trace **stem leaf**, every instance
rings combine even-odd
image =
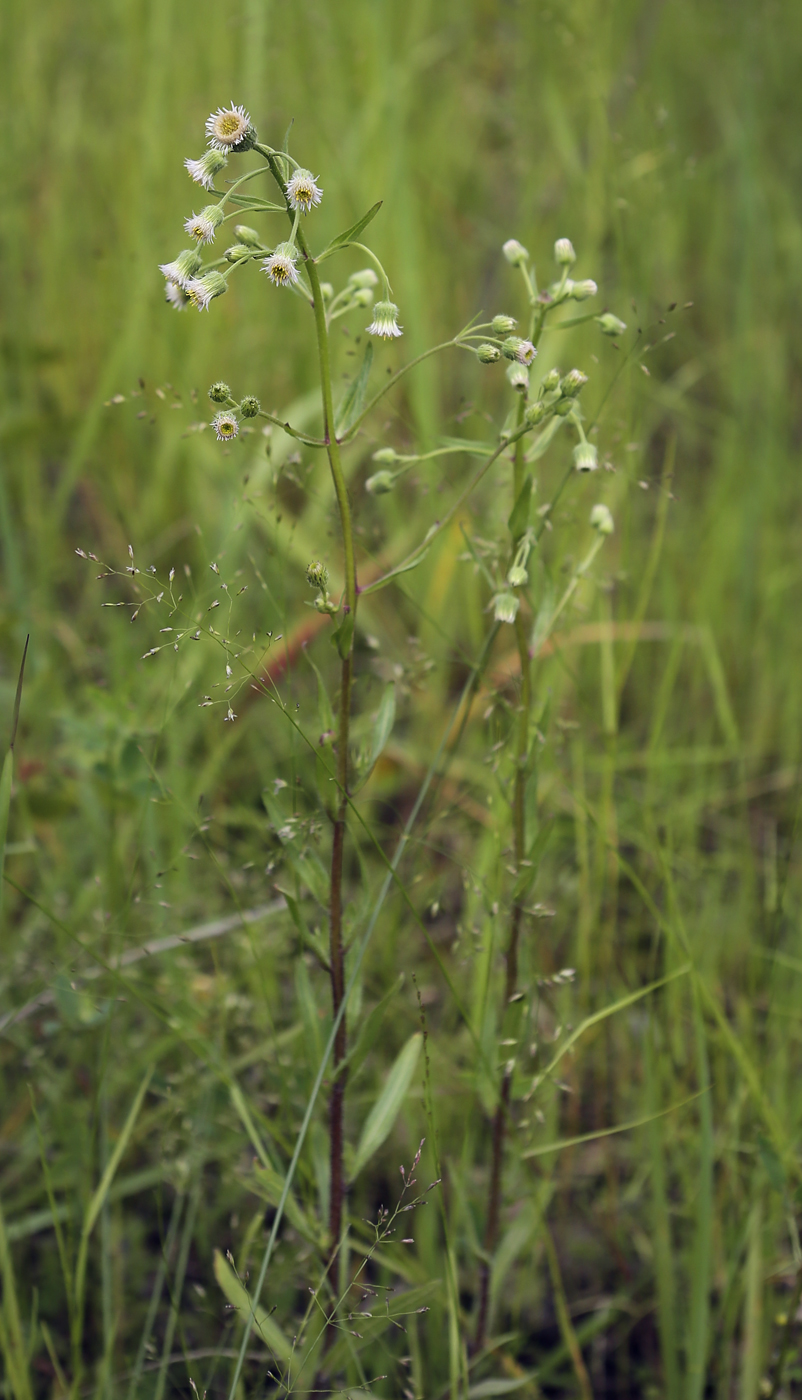
[[[319,262],[325,257],[337,249],[346,246],[357,238],[375,217],[382,205],[383,201],[377,201],[356,223],[333,239],[314,261]]]
[[[416,1032],[410,1038],[400,1052],[391,1068],[383,1089],[365,1121],[356,1151],[350,1178],[355,1179],[366,1164],[384,1142],[392,1129],[410,1085],[418,1060],[422,1044],[422,1033]]]
[[[529,474],[525,479],[508,520],[508,528],[513,538],[516,542],[528,527],[531,508],[532,478]]]
[[[214,1273],[218,1284],[227,1299],[244,1323],[250,1322],[266,1346],[285,1364],[291,1360],[293,1352],[292,1344],[278,1325],[262,1306],[254,1304],[247,1290],[220,1251],[214,1250]]]
[[[369,377],[373,359],[373,343],[368,339],[359,373],[348,387],[336,415],[335,422],[335,435],[339,437],[347,432],[361,412],[365,402]]]

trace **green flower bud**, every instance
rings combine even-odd
[[[401,460],[400,455],[391,447],[384,447],[372,454],[372,461],[386,465],[394,463]]]
[[[518,564],[513,564],[508,571],[507,580],[511,587],[521,587],[528,581],[528,574],[526,568]]]
[[[528,406],[525,412],[525,421],[528,427],[535,427],[545,418],[548,412],[547,406],[542,400],[538,400]]]
[[[330,301],[333,297],[334,293],[334,289],[332,284],[328,282],[321,283],[321,294],[325,302]]]
[[[529,371],[522,365],[514,362],[507,367],[506,376],[513,389],[520,393],[527,393],[529,386]]]
[[[243,418],[252,418],[258,416],[261,410],[260,400],[252,395],[247,395],[240,403],[239,410]]]
[[[231,397],[231,391],[229,385],[222,381],[217,381],[209,389],[208,396],[212,402],[221,403],[226,403]]]
[[[253,229],[247,226],[241,225],[236,225],[234,231],[235,235],[239,242],[244,244],[251,248],[261,249],[263,246],[261,235]]]
[[[576,470],[582,472],[596,471],[598,464],[598,456],[595,444],[585,441],[577,444],[573,451],[573,460]]]
[[[591,278],[586,280],[571,283],[571,289],[569,294],[575,301],[582,301],[596,295],[598,291],[597,284]]]
[[[582,372],[575,367],[565,375],[560,382],[559,386],[561,394],[567,398],[574,398],[588,381],[588,377]]]
[[[365,483],[366,490],[370,493],[376,495],[388,493],[394,489],[395,483],[395,475],[391,471],[384,469],[372,475]]]
[[[306,572],[307,580],[310,586],[324,593],[328,585],[329,577],[327,568],[322,561],[314,561],[308,565]]]
[[[252,251],[246,244],[239,243],[233,245],[226,250],[224,256],[227,261],[231,263],[235,263],[249,256]]]
[[[570,415],[574,407],[574,403],[572,399],[568,398],[561,398],[553,404],[553,410],[556,415],[562,417],[566,417]]]
[[[501,352],[497,347],[489,343],[483,343],[478,347],[477,354],[479,361],[484,364],[496,363],[501,357]]]
[[[515,331],[517,324],[516,319],[510,316],[502,314],[497,314],[493,319],[491,323],[491,328],[493,333],[498,336],[510,334]]]
[[[531,341],[518,337],[510,336],[502,343],[501,350],[504,357],[524,365],[529,366],[537,355],[537,351]]]
[[[554,254],[556,262],[560,265],[565,266],[571,266],[576,260],[576,255],[572,244],[570,240],[566,238],[560,238],[555,242],[554,249]]]
[[[551,369],[544,378],[541,385],[541,391],[545,393],[550,392],[559,387],[561,376],[560,370],[556,368]]]
[[[529,256],[528,252],[522,244],[514,239],[509,239],[503,246],[502,251],[505,258],[512,266],[520,266],[528,260]]]
[[[590,523],[601,535],[608,535],[614,532],[614,522],[610,511],[606,505],[602,504],[598,504],[593,507],[590,517]]]
[[[603,334],[611,337],[620,336],[626,329],[626,324],[612,313],[606,313],[596,318],[597,322]]]
[[[371,289],[366,287],[358,288],[354,291],[353,300],[356,305],[362,307],[368,307],[372,304],[374,295]]]
[[[513,624],[517,615],[520,605],[518,597],[508,592],[496,594],[493,604],[495,621]]]
[[[349,286],[356,289],[375,288],[378,284],[378,277],[375,271],[371,268],[367,268],[351,274],[348,281]]]

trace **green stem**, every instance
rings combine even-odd
[[[332,1256],[337,1252],[340,1240],[345,1182],[343,1168],[343,1113],[347,1071],[337,1072],[347,1052],[346,1014],[343,1005],[345,993],[345,972],[342,930],[342,891],[345,830],[348,801],[348,752],[353,664],[353,631],[342,663],[337,738],[337,777],[339,797],[333,828],[329,907],[330,941],[329,956],[333,1015],[338,1024],[333,1050],[333,1083],[330,1099],[330,1183],[329,1246]],[[274,154],[263,152],[287,205],[287,210],[306,268],[311,288],[318,345],[319,369],[323,405],[324,437],[340,518],[344,556],[346,614],[355,615],[357,600],[357,580],[351,512],[338,442],[335,434],[329,341],[325,307],[317,267],[309,252],[304,233],[287,198],[286,187]]]

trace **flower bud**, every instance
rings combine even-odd
[[[501,357],[501,352],[497,347],[489,343],[483,343],[478,347],[477,354],[479,361],[484,364],[496,363]]]
[[[517,324],[516,319],[508,315],[503,314],[499,314],[493,317],[491,324],[492,333],[498,336],[508,335],[515,331]]]
[[[371,268],[367,268],[351,274],[348,281],[349,286],[356,289],[375,288],[378,284],[378,277],[375,271]]]
[[[261,235],[255,230],[247,226],[241,225],[236,225],[234,231],[235,235],[239,242],[253,248],[261,249],[263,246]]]
[[[528,406],[524,416],[527,426],[531,428],[537,426],[546,416],[548,411],[547,407],[542,400],[538,400]]]
[[[547,393],[557,389],[560,383],[561,374],[559,369],[555,367],[549,371],[542,381],[541,388],[542,392]]]
[[[329,576],[327,568],[322,561],[314,561],[308,565],[306,572],[307,580],[310,586],[324,592],[328,586]]]
[[[366,480],[365,487],[368,492],[376,495],[388,493],[394,489],[395,481],[395,474],[386,469],[383,469],[373,475]]]
[[[525,366],[514,362],[507,367],[506,376],[513,389],[524,394],[528,392],[529,384],[529,373]]]
[[[231,391],[229,385],[222,381],[216,381],[209,389],[208,396],[211,401],[217,403],[226,403],[231,397]]]
[[[395,463],[401,459],[398,453],[391,447],[384,447],[372,454],[372,460],[385,465]]]
[[[570,239],[566,238],[560,238],[555,242],[554,249],[554,254],[556,262],[560,265],[565,266],[571,266],[576,260],[576,255]]]
[[[505,258],[512,266],[520,266],[528,260],[529,256],[528,252],[524,246],[518,241],[514,239],[510,239],[504,243],[502,250]]]
[[[494,617],[497,622],[514,623],[519,609],[519,598],[508,592],[498,593],[493,601],[494,609]]]
[[[390,301],[385,300],[375,303],[374,314],[371,324],[366,328],[368,334],[386,338],[400,337],[403,332],[398,323],[398,307]]]
[[[602,504],[598,504],[593,507],[590,517],[590,524],[602,535],[608,535],[614,532],[614,522],[610,511],[606,505]]]
[[[588,381],[588,377],[582,372],[575,367],[565,375],[561,380],[559,386],[561,394],[567,398],[574,398]]]
[[[556,415],[560,417],[566,417],[570,415],[574,409],[574,401],[570,398],[560,398],[557,402],[553,404],[553,410]]]
[[[537,351],[531,341],[522,339],[518,337],[510,336],[502,343],[501,350],[505,358],[516,361],[521,364],[529,366],[537,355]]]
[[[598,324],[603,334],[610,337],[619,336],[626,330],[626,324],[615,315],[608,312],[596,318]]]
[[[215,149],[209,149],[199,160],[185,159],[184,165],[193,180],[208,190],[212,189],[216,175],[227,165],[227,158],[223,153]]]
[[[320,287],[322,297],[325,302],[330,301],[334,295],[334,289],[332,284],[328,282],[323,282]]]
[[[253,418],[259,415],[261,408],[261,404],[257,397],[251,395],[244,397],[239,406],[240,415],[244,418]]]
[[[374,295],[372,289],[365,287],[355,289],[353,297],[353,300],[356,305],[362,307],[368,307],[372,304]]]
[[[598,291],[597,284],[591,279],[587,279],[583,281],[572,282],[571,287],[570,296],[577,301],[582,301],[596,295]]]
[[[245,258],[251,255],[252,250],[248,246],[241,243],[237,243],[228,248],[225,252],[224,256],[227,261],[231,263],[236,263]]]
[[[519,564],[513,564],[510,568],[507,575],[507,581],[511,587],[521,587],[527,582],[528,578],[527,570]]]
[[[573,451],[573,460],[576,470],[582,472],[588,472],[596,470],[598,466],[598,456],[596,446],[586,440],[577,444]]]

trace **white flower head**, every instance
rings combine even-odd
[[[299,210],[304,214],[308,214],[311,208],[320,204],[322,197],[322,191],[318,185],[316,179],[309,170],[298,168],[287,183],[287,195],[291,208],[295,211]]]
[[[191,304],[191,300],[184,288],[175,282],[168,280],[165,284],[165,301],[179,311],[186,309]]]
[[[227,165],[227,157],[216,148],[210,148],[199,160],[188,159],[184,160],[184,166],[193,180],[208,191],[213,187],[216,176]]]
[[[167,281],[185,289],[190,281],[200,269],[202,262],[201,255],[197,249],[188,249],[181,252],[176,259],[171,262],[160,265],[159,269]]]
[[[297,251],[293,243],[282,243],[276,247],[273,253],[263,261],[262,267],[274,285],[281,287],[287,287],[298,283],[299,278],[296,266]]]
[[[507,591],[496,595],[493,601],[495,621],[512,624],[515,620],[520,606],[518,597]]]
[[[225,154],[233,151],[237,153],[247,150],[251,147],[255,138],[255,132],[251,124],[250,117],[244,107],[232,104],[227,107],[221,107],[207,118],[205,126],[209,146]]]
[[[224,293],[227,289],[226,278],[215,270],[211,270],[201,278],[193,278],[187,286],[186,290],[193,305],[200,311],[208,309],[212,299]]]
[[[228,442],[236,438],[239,432],[239,422],[235,413],[228,411],[221,411],[214,416],[212,423],[218,441]]]
[[[184,222],[184,227],[186,232],[199,243],[209,244],[214,240],[217,229],[224,219],[224,211],[220,205],[211,205],[204,208],[199,215],[194,214]]]
[[[400,337],[403,333],[402,329],[398,324],[398,307],[390,301],[380,301],[375,304],[374,309],[373,322],[366,328],[368,334],[386,338]]]
[[[598,466],[598,453],[594,444],[585,441],[577,444],[573,450],[573,459],[575,470],[582,472],[595,471]]]

